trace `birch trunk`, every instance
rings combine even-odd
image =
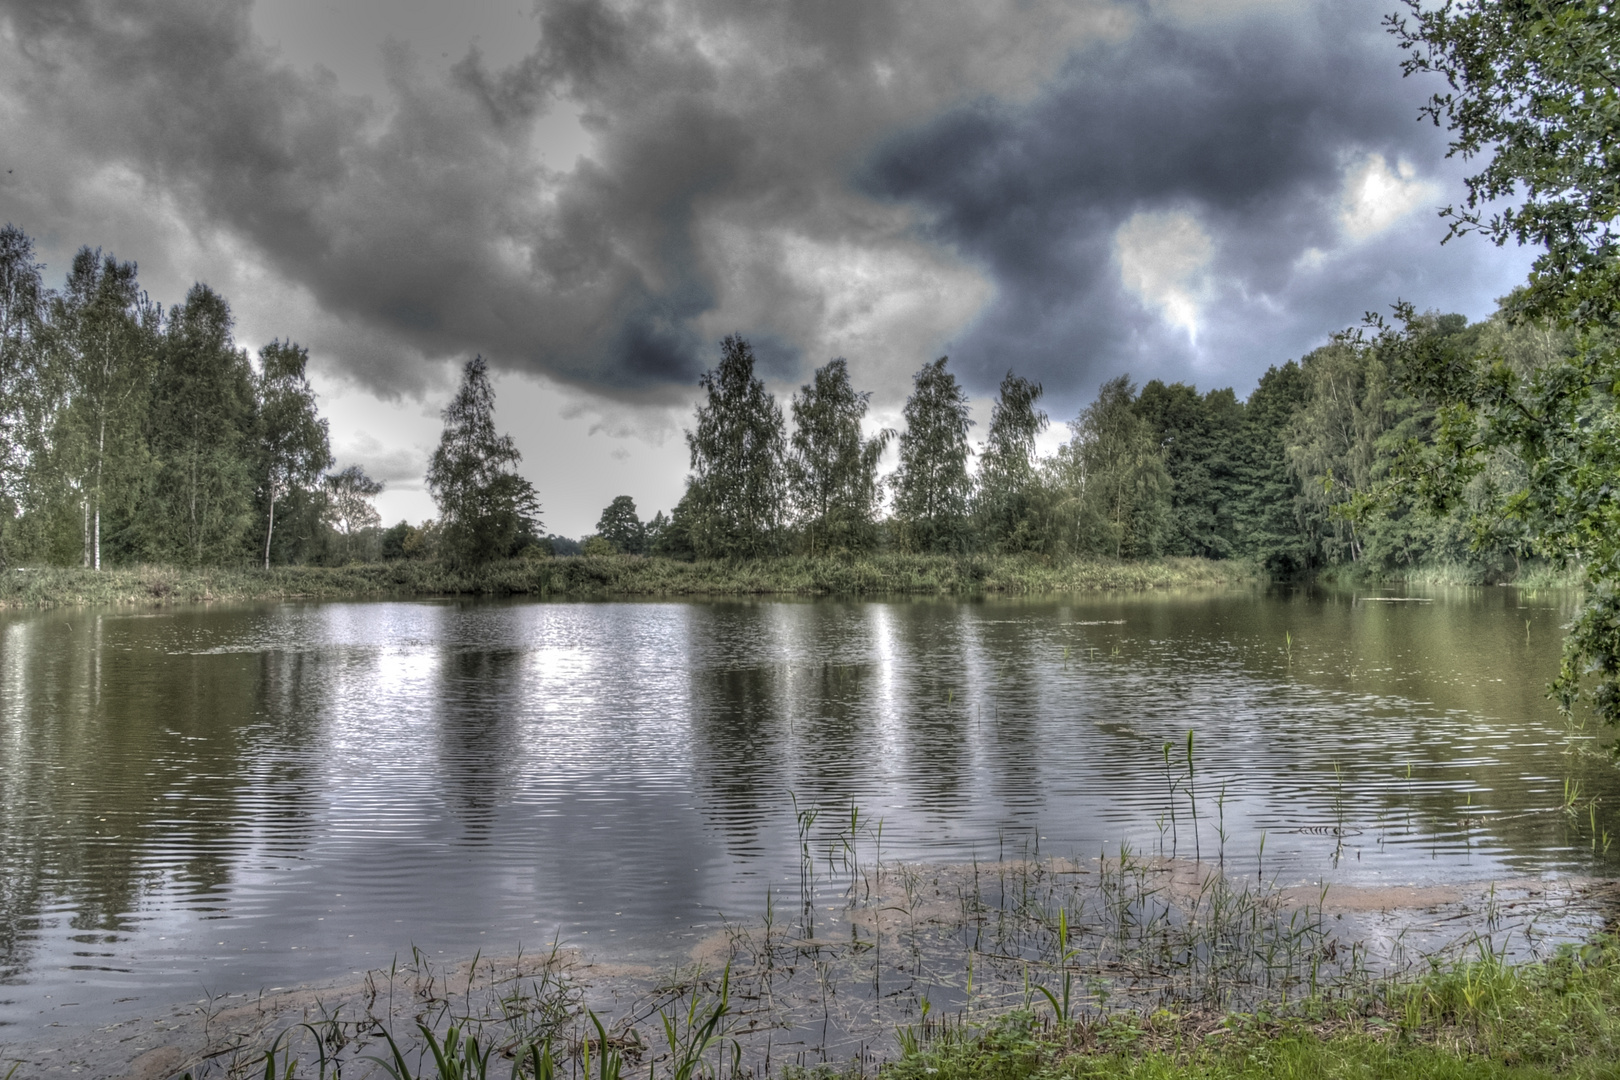
[[[277,486],[273,478],[269,484],[269,498],[268,521],[264,553],[264,568],[267,572],[270,568],[271,544],[274,526],[274,514],[277,492]]]

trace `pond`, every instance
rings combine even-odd
[[[1255,865],[1284,884],[1417,884],[1611,874],[1620,776],[1544,699],[1573,597],[1503,588],[1422,592],[1262,589],[1041,599],[650,603],[394,602],[215,606],[157,611],[83,610],[0,614],[0,1043],[25,1041],[52,1025],[84,1029],[204,994],[250,993],[382,967],[415,949],[448,959],[559,941],[601,955],[667,960],[721,916],[752,917],[801,866],[796,808],[862,814],[884,860],[943,864],[1035,854],[1086,858],[1127,847]],[[1194,785],[1174,780],[1183,769],[1191,731]]]

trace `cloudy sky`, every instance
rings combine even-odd
[[[460,361],[481,352],[499,373],[498,422],[516,436],[554,532],[583,534],[613,495],[631,493],[646,516],[679,498],[696,379],[732,330],[750,337],[780,398],[832,356],[847,356],[858,385],[874,391],[873,424],[895,424],[913,371],[946,352],[987,420],[989,395],[1009,368],[1042,381],[1054,420],[1069,419],[1117,373],[1250,390],[1259,375],[1397,298],[1481,318],[1526,272],[1529,254],[1470,239],[1442,246],[1437,207],[1458,199],[1466,163],[1445,159],[1445,135],[1416,116],[1432,86],[1400,78],[1398,50],[1380,26],[1390,0],[438,0],[0,0],[0,217],[34,235],[54,281],[81,244],[137,261],[152,297],[169,304],[202,279],[229,297],[243,347],[287,336],[307,345],[341,465],[357,462],[390,485],[380,504],[388,521],[433,513],[419,480]]]

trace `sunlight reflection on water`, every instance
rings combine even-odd
[[[1545,694],[1570,598],[1495,589],[1437,593],[1434,604],[1368,603],[1349,591],[1249,591],[1028,601],[608,603],[351,603],[221,606],[156,613],[70,612],[0,616],[0,1023],[93,1022],[146,1003],[316,979],[381,964],[417,945],[434,955],[563,940],[645,958],[675,955],[678,932],[701,919],[760,910],[767,885],[797,876],[794,804],[856,805],[883,821],[883,858],[948,862],[1025,852],[1092,855],[1120,844],[1253,862],[1264,831],[1266,872],[1287,881],[1375,884],[1590,872],[1602,865],[1587,818],[1557,812],[1571,782],[1597,797],[1600,834],[1620,786],[1607,763],[1576,754]],[[1195,731],[1196,831],[1185,792],[1170,802],[1163,746],[1180,770],[1188,730]]]

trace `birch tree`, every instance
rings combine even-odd
[[[1117,558],[1140,557],[1156,554],[1166,531],[1171,484],[1150,423],[1135,412],[1136,391],[1128,377],[1122,375],[1104,384],[1096,400],[1069,424],[1072,436],[1051,464],[1056,500],[1057,527],[1066,547],[1075,552],[1104,554]]]
[[[720,365],[699,378],[707,398],[696,410],[696,429],[686,432],[692,471],[683,505],[690,515],[692,544],[698,557],[760,556],[774,551],[780,537],[786,506],[784,421],[781,409],[754,374],[754,354],[748,342],[735,334],[723,339]]]
[[[943,551],[961,548],[966,541],[966,518],[972,485],[966,466],[969,454],[968,431],[971,425],[967,395],[946,367],[948,357],[942,357],[920,369],[914,378],[914,389],[904,408],[906,427],[899,439],[899,467],[896,479],[894,512],[905,544],[915,551]]]
[[[878,463],[894,432],[887,429],[870,438],[864,437],[861,424],[868,407],[870,392],[856,392],[850,383],[845,359],[839,358],[816,370],[811,382],[801,387],[791,404],[794,426],[787,463],[787,477],[809,554],[838,549],[858,550],[871,546],[880,488]]]
[[[158,311],[139,290],[135,265],[84,247],[75,256],[62,294],[51,302],[46,389],[58,400],[47,457],[69,500],[76,503],[82,523],[82,565],[98,570],[102,566],[104,522],[110,511],[125,518],[137,502],[149,463],[143,425],[157,342]]]
[[[327,420],[318,416],[314,395],[306,374],[308,351],[293,343],[276,340],[261,350],[258,383],[259,444],[260,458],[259,473],[266,509],[263,566],[269,570],[278,502],[293,492],[314,488],[320,481],[321,473],[332,464]]]
[[[353,559],[357,539],[380,525],[380,516],[371,501],[384,490],[385,484],[369,477],[359,465],[352,465],[325,478],[327,500],[326,517],[329,527],[342,538],[343,556],[345,562]]]
[[[199,283],[189,291],[185,303],[170,310],[164,329],[149,416],[150,445],[158,460],[153,483],[147,497],[147,543],[153,554],[191,565],[220,561],[244,553],[246,534],[252,523],[251,498],[255,483],[253,374],[246,355],[233,345],[231,312],[223,297]]]
[[[0,230],[0,567],[6,562],[6,533],[21,505],[32,432],[38,431],[38,415],[44,399],[39,390],[40,340],[47,296],[40,277],[44,266],[36,261],[32,239],[10,223]]]
[[[977,480],[976,513],[979,534],[985,544],[1002,551],[1023,551],[1041,547],[1044,539],[1038,516],[1039,477],[1036,458],[1036,439],[1047,426],[1049,418],[1036,406],[1043,392],[1041,385],[1009,371],[1001,384],[992,413]]]

